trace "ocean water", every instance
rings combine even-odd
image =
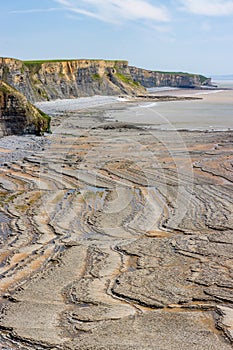
[[[216,83],[219,88],[229,88],[233,89],[233,80],[213,80],[214,85]]]

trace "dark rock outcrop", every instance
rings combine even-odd
[[[0,136],[15,134],[22,134],[26,133],[39,135],[46,131],[49,131],[50,117],[45,114],[39,110],[29,102],[27,100],[25,96],[9,85],[1,81],[0,84]]]

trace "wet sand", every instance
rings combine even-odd
[[[184,129],[188,130],[213,131],[233,130],[233,90],[217,91],[212,91],[186,90],[184,89],[180,90],[176,89],[176,90],[153,93],[153,95],[163,97],[170,95],[180,99],[182,95],[187,98],[193,97],[199,98],[198,100],[184,101],[160,101],[150,101],[145,104],[144,102],[140,103],[136,106],[132,106],[125,110],[114,112],[116,113],[109,112],[109,117],[115,120],[132,123],[143,126],[147,126],[152,129],[175,130],[179,130]]]
[[[114,121],[113,115],[127,112],[125,108],[133,108],[126,102],[112,102],[108,105],[82,109],[62,114],[57,111],[52,123],[53,134],[47,136],[47,142],[27,155],[6,161],[1,168],[1,209],[0,213],[1,243],[1,271],[0,294],[1,300],[0,343],[3,349],[26,349],[139,350],[177,349],[204,350],[231,350],[233,342],[233,244],[232,187],[233,175],[232,166],[233,132],[151,130],[132,123]]]

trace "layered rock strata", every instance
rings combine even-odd
[[[201,132],[188,132],[150,131],[116,123],[108,127],[110,123],[100,118],[101,111],[95,110],[87,112],[72,113],[56,118],[49,144],[33,155],[7,163],[1,169],[1,204],[0,221],[2,232],[1,241],[1,318],[1,345],[7,349],[120,350],[171,349],[175,347],[181,350],[232,350],[233,277],[232,158],[233,137],[232,132],[205,133]]]

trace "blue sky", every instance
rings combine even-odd
[[[0,0],[0,56],[24,59],[82,58],[125,59],[132,65],[149,69],[173,71],[185,71],[205,74],[209,76],[215,74],[233,74],[233,0],[73,0]]]

